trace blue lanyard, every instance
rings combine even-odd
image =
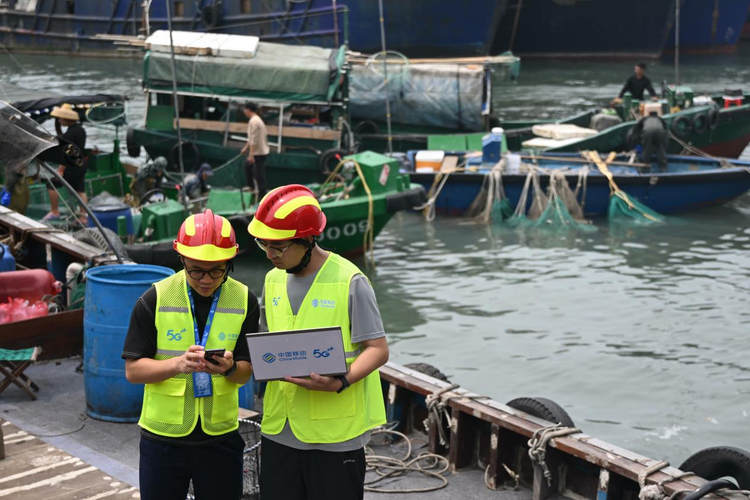
[[[195,315],[195,305],[190,286],[187,284],[187,291],[190,302],[193,322],[194,324],[194,330],[195,344],[204,347],[206,346],[210,331],[212,322],[215,314],[220,295],[221,287],[216,290],[205,326],[203,336],[201,339],[199,332],[197,322]]]

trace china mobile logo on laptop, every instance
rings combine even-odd
[[[276,359],[275,355],[269,352],[270,353],[265,353],[262,358],[266,363],[273,363]]]

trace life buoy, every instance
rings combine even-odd
[[[128,129],[126,136],[126,145],[127,151],[129,156],[133,158],[138,158],[141,153],[141,145],[136,142],[135,136],[135,132],[132,127]]]
[[[553,423],[559,423],[567,427],[575,427],[573,420],[569,415],[561,406],[550,400],[545,398],[538,398],[521,397],[513,400],[507,403],[508,406]]]
[[[734,478],[741,489],[750,489],[750,453],[742,449],[731,447],[712,447],[697,452],[684,461],[680,467],[681,471],[689,471],[708,480],[713,480],[728,476]]]
[[[212,5],[207,6],[202,9],[201,14],[201,21],[205,28],[211,29],[220,26],[222,22],[223,18],[223,11],[221,3],[219,3]]]
[[[168,169],[174,171],[179,171],[179,157],[178,148],[181,146],[183,158],[183,164],[185,172],[192,172],[197,170],[201,161],[201,156],[198,147],[193,143],[189,141],[184,141],[180,144],[176,144],[170,151],[168,158]]]
[[[691,121],[689,117],[683,115],[676,118],[672,121],[671,126],[671,130],[675,135],[681,139],[687,139],[690,135],[692,128]]]
[[[720,112],[718,108],[713,105],[709,110],[707,114],[708,120],[708,126],[710,130],[714,130],[718,127],[720,115]]]
[[[691,125],[693,130],[696,134],[702,134],[709,130],[709,121],[707,113],[698,113],[693,116]]]

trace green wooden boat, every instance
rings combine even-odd
[[[327,218],[327,227],[318,240],[322,246],[343,255],[354,256],[361,255],[372,246],[372,242],[396,213],[423,204],[426,192],[422,186],[410,183],[407,175],[399,173],[397,160],[372,152],[365,152],[346,158],[334,179],[328,183],[308,185],[316,195]],[[125,246],[130,258],[139,263],[179,267],[180,263],[172,243],[185,216],[184,205],[169,199],[164,202],[150,205],[142,208],[138,243]],[[259,250],[246,230],[258,205],[250,192],[229,187],[212,187],[204,206],[228,218],[235,230],[241,252],[255,258],[265,258]],[[361,176],[356,169],[358,164]]]
[[[669,154],[695,154],[691,148],[697,148],[708,154],[719,157],[738,158],[750,142],[750,93],[743,96],[744,105],[724,107],[725,100],[722,94],[695,98],[690,88],[668,86],[664,92],[665,98],[660,101],[666,113],[662,115],[671,133],[668,149]],[[614,109],[622,123],[609,127],[590,137],[559,141],[557,145],[551,140],[548,147],[534,148],[538,152],[576,152],[584,150],[611,151],[624,151],[632,149],[628,135],[635,124],[640,103],[626,100],[622,105]],[[503,123],[508,143],[508,148],[513,151],[527,150],[522,143],[534,138],[533,125],[548,124],[570,124],[585,128],[589,127],[598,111],[589,111],[560,120],[530,121],[516,121]]]

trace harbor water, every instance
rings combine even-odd
[[[724,206],[671,218],[667,226],[616,230],[599,221],[597,233],[564,236],[523,232],[479,225],[463,219],[440,217],[428,224],[418,214],[402,214],[394,219],[376,241],[377,269],[368,271],[376,291],[391,345],[391,360],[399,363],[426,362],[435,365],[461,386],[504,402],[520,396],[544,396],[562,405],[584,432],[648,456],[666,459],[677,465],[693,452],[709,446],[730,445],[750,449],[750,364],[745,349],[750,320],[747,295],[750,291],[750,195]],[[504,119],[561,118],[603,104],[616,95],[633,68],[631,62],[534,62],[523,62],[520,80],[506,88]],[[0,54],[0,83],[59,93],[121,93],[130,96],[129,111],[131,123],[141,123],[145,107],[140,85],[141,61],[30,56],[12,58]],[[699,94],[746,86],[750,79],[750,45],[744,45],[735,55],[682,59],[681,80]],[[240,262],[235,274],[259,294],[267,266]],[[662,79],[673,81],[672,61],[649,64],[647,74],[658,88]],[[88,127],[89,144],[110,149],[112,132]]]

